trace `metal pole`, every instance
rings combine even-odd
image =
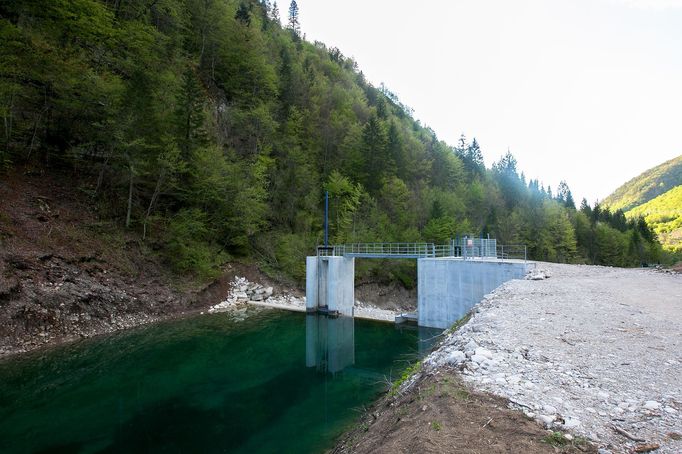
[[[324,244],[325,248],[328,247],[328,208],[329,192],[325,190],[325,203],[324,224]]]

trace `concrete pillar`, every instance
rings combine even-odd
[[[418,260],[418,325],[444,329],[449,327],[465,314],[487,294],[506,281],[513,279],[523,278],[527,272],[528,264],[524,262],[507,262],[442,258],[424,258]]]
[[[306,260],[306,308],[308,312],[314,312],[320,310],[339,315],[353,316],[354,298],[354,258],[342,257],[326,257],[308,256]]]

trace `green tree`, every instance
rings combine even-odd
[[[288,14],[288,21],[287,28],[292,31],[293,35],[300,38],[300,34],[299,9],[296,1],[292,0],[289,7]]]

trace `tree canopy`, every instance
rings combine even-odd
[[[322,239],[323,189],[331,191],[331,242],[446,240],[457,234],[490,234],[503,243],[525,243],[535,259],[629,265],[658,260],[659,245],[646,225],[597,209],[576,211],[568,185],[562,182],[555,198],[534,179],[527,183],[510,151],[487,170],[483,162],[483,144],[463,137],[454,148],[412,117],[412,111],[384,86],[376,87],[367,81],[354,60],[319,42],[311,43],[302,38],[296,1],[290,3],[286,29],[281,26],[277,2],[246,0],[82,0],[50,2],[1,0],[0,7],[0,112],[3,122],[0,144],[0,166],[32,165],[69,172],[75,182],[109,217],[137,232],[179,270],[209,275],[232,256],[252,256],[269,268],[302,279],[304,259]],[[398,276],[395,268],[370,264],[359,273]]]

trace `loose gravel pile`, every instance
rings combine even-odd
[[[424,361],[427,370],[450,366],[459,368],[464,379],[475,387],[507,398],[517,407],[546,427],[555,430],[565,430],[598,442],[602,452],[629,452],[659,446],[659,453],[682,453],[682,276],[649,271],[589,266],[538,264],[527,280],[511,281],[499,288],[480,303],[470,321],[455,333],[448,336],[442,346]]]

